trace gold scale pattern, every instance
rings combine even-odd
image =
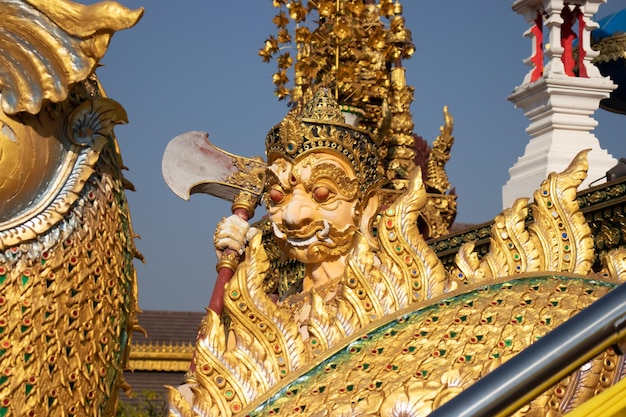
[[[109,399],[116,397],[127,354],[126,346],[135,312],[135,277],[131,259],[135,251],[121,179],[111,168],[113,144],[109,142],[93,174],[87,182],[79,200],[62,223],[48,233],[61,236],[57,244],[44,252],[41,257],[29,258],[25,252],[33,249],[29,243],[11,247],[5,252],[16,262],[7,262],[0,267],[0,416],[51,416],[56,415],[101,416]],[[63,228],[74,222],[73,232],[64,236]]]
[[[114,32],[134,25],[143,13],[142,9],[131,11],[111,1],[87,6],[66,0],[48,1],[0,1],[1,20],[0,55],[11,57],[3,61],[2,105],[5,113],[0,112],[0,120],[11,137],[0,144],[29,152],[33,155],[56,162],[54,174],[32,185],[32,195],[21,198],[28,203],[23,210],[12,211],[0,224],[0,417],[27,416],[101,416],[114,414],[117,395],[127,361],[130,333],[136,325],[136,279],[132,259],[138,257],[124,191],[129,185],[121,174],[122,164],[113,130],[114,125],[126,121],[126,113],[118,103],[104,97],[93,71],[103,55]],[[29,167],[25,164],[9,174],[7,184],[25,182],[20,173]],[[52,147],[70,156],[56,159]],[[37,176],[37,166],[30,166],[33,176]]]
[[[401,312],[380,325],[371,326],[353,337],[338,350],[331,351],[296,378],[290,378],[255,410],[243,410],[242,415],[256,417],[272,415],[343,416],[372,416],[425,415],[478,379],[571,317],[571,312],[580,310],[611,290],[615,286],[578,276],[525,276],[518,279],[482,286]],[[550,410],[557,415],[580,404],[591,395],[598,377],[606,386],[618,377],[616,353],[611,350],[592,361],[585,371],[579,371],[563,385],[558,385],[518,413],[525,416]],[[566,390],[566,384],[574,379],[578,380],[577,390]]]

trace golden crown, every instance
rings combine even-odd
[[[321,88],[316,93],[313,99],[306,103],[300,115],[293,109],[281,122],[270,130],[266,138],[266,154],[269,165],[281,157],[290,161],[295,161],[308,153],[321,151],[334,153],[348,161],[352,166],[360,184],[360,190],[364,197],[371,191],[380,186],[383,178],[383,170],[378,148],[369,133],[346,123],[340,107],[328,89]]]

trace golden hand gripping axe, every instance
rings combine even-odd
[[[260,200],[264,188],[266,164],[261,158],[247,158],[231,154],[213,145],[208,139],[208,133],[192,131],[180,135],[171,140],[166,147],[162,161],[162,171],[165,182],[176,195],[185,200],[189,200],[191,194],[203,193],[215,196],[232,202],[232,212],[247,221],[254,215],[254,211]],[[216,265],[218,273],[209,308],[219,315],[223,309],[224,286],[232,277],[239,261],[239,256],[235,251],[226,249]]]

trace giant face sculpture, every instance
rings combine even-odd
[[[359,183],[350,164],[342,158],[327,152],[314,152],[292,163],[282,158],[275,161],[270,167],[268,187],[268,210],[275,234],[280,244],[289,256],[307,264],[322,262],[331,259],[336,259],[346,253],[352,244],[360,220],[359,199],[358,193]]]
[[[376,213],[378,200],[375,196],[382,180],[382,170],[377,147],[369,133],[347,124],[339,106],[328,90],[320,89],[304,107],[301,113],[291,112],[277,125],[271,129],[266,138],[266,152],[269,166],[268,183],[268,208],[275,235],[285,251],[290,257],[309,265],[342,260],[352,245],[357,231],[367,232],[369,219]]]

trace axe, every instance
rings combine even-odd
[[[261,158],[247,158],[231,154],[213,145],[208,139],[208,133],[193,131],[178,135],[167,144],[162,161],[162,171],[165,182],[176,195],[185,200],[189,200],[191,194],[200,193],[212,195],[232,202],[232,212],[247,221],[254,215],[254,211],[259,202],[264,188],[266,164]],[[237,252],[226,249],[216,267],[218,274],[209,307],[218,314],[222,314],[224,286],[232,277],[239,261]]]

